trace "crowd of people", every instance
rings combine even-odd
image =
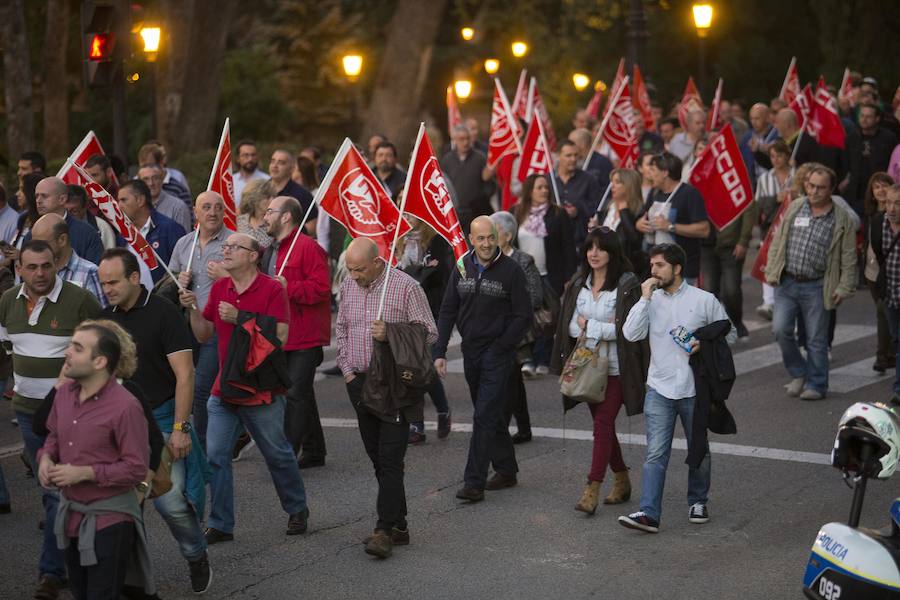
[[[324,373],[342,377],[378,484],[375,531],[363,541],[366,552],[383,559],[409,540],[403,461],[408,445],[427,442],[424,395],[434,403],[439,440],[452,434],[452,414],[444,384],[451,336],[456,329],[473,410],[472,432],[459,500],[476,502],[519,481],[515,446],[533,440],[525,380],[566,372],[578,350],[603,364],[601,397],[561,395],[565,411],[587,403],[594,429],[592,458],[576,510],[594,515],[608,469],[614,482],[603,503],[628,503],[633,488],[615,431],[617,413],[644,414],[647,438],[638,509],[617,519],[625,527],[655,534],[660,528],[663,489],[677,419],[689,444],[688,519],[697,525],[709,521],[710,457],[706,431],[734,432],[728,410],[709,411],[710,403],[722,403],[735,376],[717,359],[750,335],[744,321],[745,262],[755,239],[762,243],[762,303],[755,312],[771,323],[787,372],[786,395],[813,402],[826,396],[837,308],[862,285],[871,291],[877,315],[876,371],[896,370],[892,402],[900,404],[900,158],[898,110],[882,103],[875,80],[859,78],[852,102],[840,102],[847,143],[841,150],[819,146],[801,131],[796,114],[778,97],[767,103],[721,102],[721,119],[735,130],[757,201],[721,231],[710,222],[702,194],[685,180],[693,163],[715,134],[699,106],[688,113],[684,125],[657,105],[652,129],[639,118],[637,169],[624,168],[609,146],[591,147],[596,121],[584,110],[574,115],[571,132],[556,148],[554,170],[517,180],[515,164],[488,165],[476,118],[454,128],[439,163],[471,250],[457,263],[445,240],[415,218],[396,246],[397,268],[389,268],[370,238],[352,239],[340,223],[317,211],[314,198],[328,168],[318,147],[273,150],[267,173],[259,169],[258,144],[244,140],[235,145],[236,232],[225,227],[225,200],[213,190],[193,195],[183,174],[169,164],[165,146],[153,140],[143,146],[131,171],[117,157],[91,156],[84,169],[109,191],[169,270],[148,268],[88,200],[84,188],[47,175],[45,158],[35,150],[20,156],[16,194],[0,189],[0,336],[7,350],[0,369],[24,444],[22,460],[41,486],[44,520],[35,599],[54,600],[66,584],[76,598],[152,597],[156,590],[143,518],[151,499],[188,565],[190,588],[203,594],[213,580],[207,546],[234,540],[236,496],[232,464],[254,445],[260,450],[286,516],[285,535],[304,534],[311,518],[301,470],[326,466],[326,442],[317,405],[315,379],[327,346],[337,345],[336,365]],[[397,148],[383,135],[373,135],[362,150],[391,198],[399,203],[406,174],[398,165]],[[0,469],[0,513],[11,513],[11,501]]]

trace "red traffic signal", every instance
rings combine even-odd
[[[111,33],[96,33],[91,36],[88,51],[88,59],[95,62],[108,61],[112,59],[112,53],[113,41]]]

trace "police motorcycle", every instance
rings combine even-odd
[[[812,547],[803,582],[803,591],[806,598],[818,600],[839,600],[900,599],[900,497],[894,500],[890,509],[891,525],[881,530],[858,527],[868,479],[888,480],[900,463],[900,417],[883,403],[859,403],[850,406],[842,416],[832,452],[832,466],[841,470],[845,481],[854,491],[848,524],[833,522],[822,526]]]

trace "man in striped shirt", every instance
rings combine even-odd
[[[25,455],[37,474],[36,455],[45,440],[33,432],[33,415],[56,382],[65,359],[64,353],[76,328],[83,320],[97,318],[102,310],[99,303],[89,292],[58,277],[53,249],[46,241],[30,240],[24,244],[20,252],[16,270],[23,283],[8,290],[0,298],[0,338],[8,352],[12,351],[15,383],[13,405],[25,448]],[[39,569],[40,578],[34,597],[43,600],[54,600],[66,575],[63,551],[58,550],[53,532],[58,500],[54,492],[45,489],[43,503],[46,519]]]
[[[358,238],[348,246],[345,259],[349,275],[341,285],[341,301],[335,327],[338,350],[337,364],[344,376],[350,400],[356,411],[360,433],[366,450],[374,466],[379,488],[377,503],[378,521],[373,535],[366,540],[366,552],[381,558],[389,556],[394,545],[409,544],[404,483],[404,458],[408,443],[410,416],[402,410],[391,423],[381,419],[362,405],[363,388],[373,349],[373,340],[386,341],[386,323],[420,323],[428,329],[427,344],[433,344],[437,337],[437,329],[424,292],[417,282],[408,275],[396,269],[388,270],[374,242],[367,238]],[[384,285],[387,285],[383,313],[379,318],[378,307]]]

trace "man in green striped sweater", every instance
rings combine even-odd
[[[33,432],[33,415],[56,382],[65,359],[64,353],[76,327],[84,320],[98,317],[102,311],[99,303],[89,292],[56,276],[56,263],[52,248],[45,241],[29,240],[21,249],[16,269],[23,283],[8,290],[0,298],[0,338],[6,350],[12,353],[15,383],[13,405],[25,447],[25,454],[36,473],[35,456],[45,440]],[[34,597],[40,600],[56,600],[66,572],[63,552],[57,549],[53,532],[58,502],[55,492],[44,489],[43,505],[47,516],[39,567],[40,578]]]

